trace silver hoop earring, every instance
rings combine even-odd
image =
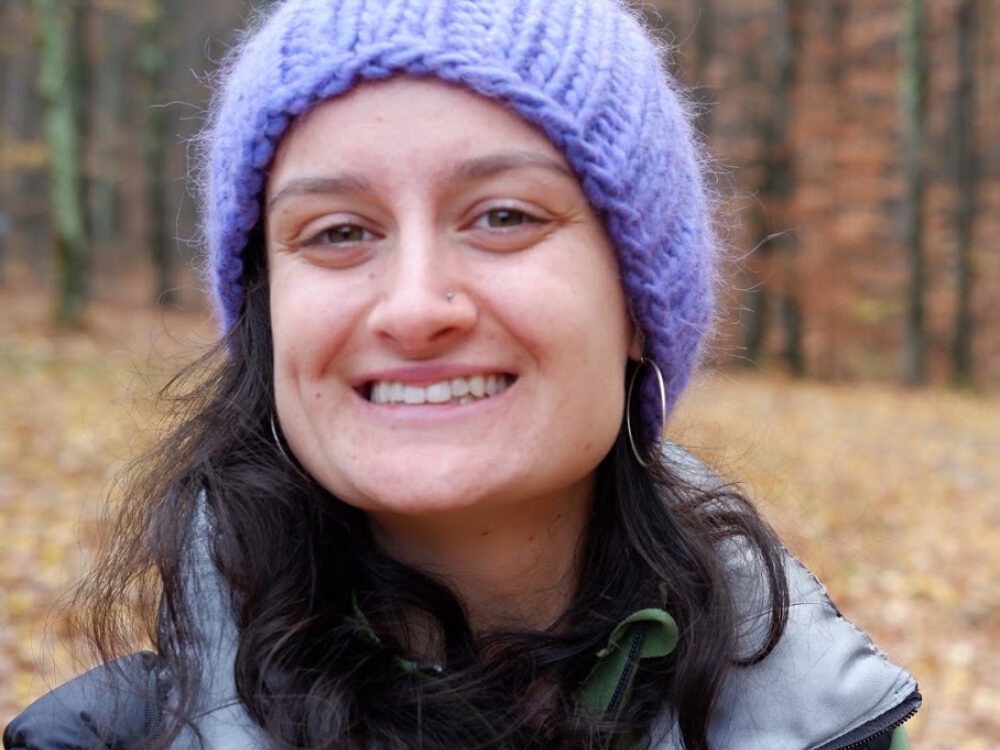
[[[633,453],[640,466],[647,468],[658,460],[663,448],[663,430],[666,423],[667,413],[666,390],[662,373],[656,362],[645,357],[641,357],[631,376],[627,395],[626,412],[626,424],[628,436]],[[661,403],[661,435],[656,444],[656,450],[651,459],[644,459],[639,450],[634,435],[631,422],[632,402],[634,388],[637,381],[639,372],[643,365],[649,365],[652,369],[657,381]]]
[[[274,413],[270,414],[270,428],[275,445],[278,451],[287,463],[297,468],[297,465],[291,459],[285,449],[277,429]]]

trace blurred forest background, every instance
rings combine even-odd
[[[714,157],[729,259],[720,332],[711,349],[714,377],[697,383],[673,425],[674,435],[742,478],[792,546],[826,580],[839,604],[918,674],[928,703],[911,728],[915,748],[1000,747],[1000,548],[994,529],[1000,516],[1000,4],[991,0],[660,0],[643,4],[645,14],[675,48],[671,64],[699,102],[699,125]],[[154,409],[142,400],[214,332],[199,285],[197,211],[188,182],[192,139],[204,121],[210,74],[259,0],[0,0],[0,379],[0,634],[0,725],[72,666],[73,639],[64,618],[50,619],[54,600],[81,571],[97,537],[97,522],[112,472],[155,436]]]
[[[677,48],[672,65],[705,107],[699,122],[720,168],[719,188],[726,200],[735,282],[717,351],[721,358],[785,367],[790,372],[822,378],[872,378],[959,383],[985,387],[1000,383],[1000,29],[1000,5],[988,0],[665,0],[644,5],[651,20]],[[0,271],[7,284],[40,283],[51,290],[56,315],[69,323],[85,317],[87,301],[135,294],[155,304],[192,306],[201,300],[190,267],[198,249],[195,206],[185,180],[190,140],[201,124],[208,97],[204,82],[251,7],[265,7],[263,0],[3,0],[0,17]]]

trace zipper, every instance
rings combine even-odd
[[[646,628],[646,623],[640,622],[635,624],[633,635],[628,654],[624,671],[620,677],[607,708],[607,714],[617,716],[620,710],[620,706],[631,684],[638,661],[638,655],[641,648]]]
[[[860,750],[873,740],[891,733],[901,726],[917,713],[923,700],[919,690],[914,690],[902,703],[849,734],[846,740],[848,744],[828,744],[823,746],[818,750]],[[880,724],[887,719],[890,723],[881,727],[873,733],[869,733],[874,724]]]
[[[162,673],[160,663],[154,662],[147,676],[143,739],[148,743],[158,738],[163,728],[163,703],[170,688],[170,683]]]

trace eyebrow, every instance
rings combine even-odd
[[[537,168],[544,169],[575,180],[575,175],[560,161],[538,153],[526,151],[513,151],[494,154],[464,162],[458,165],[450,175],[451,180],[461,182],[492,177],[507,171],[526,168]]]
[[[528,168],[539,168],[555,173],[564,178],[576,179],[574,173],[560,161],[544,155],[525,151],[513,151],[494,154],[462,162],[448,174],[448,181],[461,183],[490,178],[509,171]],[[325,176],[299,178],[291,180],[276,193],[267,204],[269,210],[284,198],[295,195],[326,195],[367,192],[371,190],[371,184],[363,178],[348,173]]]
[[[284,198],[296,195],[327,195],[365,192],[370,190],[370,183],[358,177],[343,174],[329,176],[297,178],[290,181],[272,197],[267,206],[269,211]]]

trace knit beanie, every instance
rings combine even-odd
[[[692,372],[713,311],[715,240],[691,115],[675,81],[665,72],[659,48],[625,0],[280,0],[231,53],[223,67],[205,136],[203,216],[208,251],[207,270],[216,310],[226,332],[239,317],[244,299],[242,254],[261,217],[261,198],[275,149],[291,123],[321,101],[344,94],[360,82],[400,75],[431,76],[466,88],[505,105],[542,130],[567,159],[614,247],[629,311],[643,338],[645,357],[660,366],[669,413]],[[637,388],[644,438],[656,440],[662,431],[660,391],[651,367],[643,366]]]

